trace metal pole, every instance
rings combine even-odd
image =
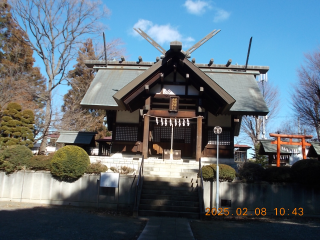
[[[218,213],[219,203],[219,134],[217,134],[217,162],[216,177],[216,185],[217,183],[216,190],[216,208]]]

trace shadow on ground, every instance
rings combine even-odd
[[[124,239],[129,240],[138,238],[146,223],[144,220],[126,216],[126,213],[117,214],[110,211],[85,208],[80,208],[65,206],[66,207],[44,206],[20,203],[0,203],[0,239],[39,239],[43,240],[56,239],[113,239],[117,240]]]
[[[319,239],[320,227],[320,218],[306,218],[308,217],[296,218],[276,217],[274,218],[236,218],[220,219],[214,218],[207,221],[192,221],[190,225],[194,235],[195,239],[202,240],[239,239],[237,240],[246,239],[257,239],[261,240],[268,239],[286,239],[290,240],[297,239]]]

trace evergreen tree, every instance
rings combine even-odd
[[[30,110],[26,110],[22,111],[22,107],[17,103],[9,103],[6,108],[6,109],[2,111],[1,115],[0,124],[0,148],[12,145],[23,145],[32,148],[34,139],[33,135],[34,113]]]
[[[74,66],[74,70],[70,71],[68,75],[71,88],[68,92],[64,97],[64,103],[62,107],[63,116],[61,122],[60,127],[64,130],[70,130],[79,131],[83,130],[90,131],[96,131],[101,132],[103,136],[107,133],[102,133],[106,131],[103,121],[105,114],[104,110],[97,110],[81,109],[80,103],[89,87],[95,75],[94,69],[90,69],[85,66],[84,60],[91,59],[98,59],[95,53],[91,39],[88,39],[79,50],[78,53],[77,64]]]
[[[10,5],[9,5],[6,0],[0,2],[0,104],[4,107],[9,102],[16,102],[22,105],[23,109],[30,109],[34,110],[44,108],[43,100],[45,85],[45,80],[41,74],[39,68],[33,66],[35,61],[33,57],[33,51],[27,43],[26,40],[26,36],[24,32],[20,30],[19,26],[12,18]]]

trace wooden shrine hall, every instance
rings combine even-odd
[[[175,41],[170,43],[170,48],[167,52],[157,44],[158,50],[162,53],[162,57],[157,57],[155,62],[144,62],[140,56],[138,62],[129,62],[123,58],[119,61],[89,60],[85,62],[88,67],[97,69],[97,73],[81,103],[82,107],[92,109],[106,109],[108,128],[112,133],[112,153],[141,153],[146,158],[150,156],[166,157],[165,150],[172,148],[179,158],[192,158],[197,160],[201,157],[215,158],[217,139],[213,131],[214,126],[222,126],[222,133],[219,137],[220,150],[219,154],[221,159],[228,159],[234,161],[234,137],[239,135],[242,116],[247,115],[267,115],[269,111],[263,98],[256,81],[256,76],[267,72],[269,67],[259,66],[232,65],[230,60],[225,64],[214,64],[212,59],[204,64],[197,64],[194,59],[190,60],[190,50],[183,52],[181,42]],[[155,46],[154,42],[148,41]]]

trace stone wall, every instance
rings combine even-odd
[[[287,183],[276,184],[262,183],[236,183],[221,182],[219,189],[220,200],[227,200],[231,200],[231,207],[229,207],[230,213],[236,215],[237,208],[241,208],[243,213],[243,208],[247,208],[249,214],[255,215],[254,211],[257,208],[266,208],[268,215],[275,215],[276,207],[279,215],[279,208],[285,208],[285,216],[292,216],[292,212],[294,208],[303,208],[304,215],[320,215],[320,187],[309,187],[304,185]],[[205,208],[210,208],[210,182],[204,182],[204,204]],[[212,207],[216,206],[215,200],[216,198],[216,183],[213,181],[212,188]],[[220,207],[225,208],[229,206],[221,206],[221,201],[220,202]]]
[[[135,188],[137,179],[134,176],[120,175],[119,188],[99,188],[99,182],[100,176],[85,174],[84,176],[73,182],[65,182],[54,179],[50,172],[42,171],[37,172],[31,171],[19,171],[7,176],[4,172],[0,172],[0,201],[4,201],[27,202],[45,204],[82,206],[91,207],[98,207],[96,206],[106,207],[112,209],[133,209]],[[118,197],[118,189],[119,191],[119,200]]]

